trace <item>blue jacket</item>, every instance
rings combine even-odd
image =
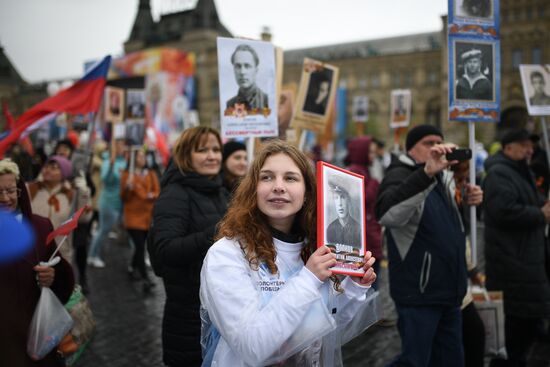
[[[387,236],[391,295],[395,302],[402,305],[416,306],[427,305],[460,305],[465,294],[467,283],[467,271],[465,257],[465,238],[464,229],[457,205],[454,199],[454,182],[450,172],[444,172],[435,178],[431,178],[426,175],[422,165],[418,165],[408,156],[402,155],[391,164],[381,184],[376,207],[376,215],[381,224],[385,226]]]

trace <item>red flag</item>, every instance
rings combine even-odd
[[[15,127],[11,129],[10,134],[0,141],[0,159],[10,145],[16,142],[24,131],[35,125],[51,119],[58,113],[64,112],[74,114],[84,114],[97,111],[100,105],[106,80],[106,76],[110,65],[111,57],[107,56],[86,73],[83,78],[78,81],[70,87],[61,91],[57,94],[44,100],[31,108],[21,115],[15,123]]]
[[[46,242],[47,245],[51,243],[57,236],[66,235],[70,234],[73,230],[77,228],[79,219],[82,214],[86,210],[90,208],[86,205],[73,214],[72,217],[63,223],[56,229],[50,233],[47,237]]]
[[[10,111],[6,100],[3,103],[3,113],[6,119],[8,129],[11,130],[15,127],[15,122],[13,117]],[[34,153],[34,148],[32,144],[32,142],[28,136],[27,136],[22,139],[21,140],[21,145],[26,152],[31,156],[34,156],[35,152]]]

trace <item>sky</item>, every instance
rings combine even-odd
[[[0,44],[22,77],[29,82],[36,82],[77,78],[82,75],[84,62],[99,59],[108,54],[118,56],[123,54],[123,43],[128,39],[135,17],[139,0],[0,0]],[[219,16],[222,22],[235,37],[258,38],[263,26],[269,26],[273,35],[272,42],[286,50],[442,30],[441,16],[447,13],[447,0],[441,0],[280,0],[215,0]],[[197,0],[151,0],[153,18],[158,19],[160,15],[193,6]]]

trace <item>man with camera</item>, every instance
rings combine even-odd
[[[502,150],[485,161],[487,175],[484,182],[484,189],[486,196],[484,207],[485,221],[485,247],[487,286],[489,290],[503,291],[505,318],[505,342],[509,366],[525,366],[529,350],[538,333],[538,328],[543,319],[550,317],[550,282],[545,267],[545,260],[549,256],[546,243],[545,228],[550,221],[550,204],[538,191],[528,164],[533,151],[529,133],[525,130],[511,130],[501,135]]]
[[[467,281],[465,253],[465,234],[458,206],[454,199],[454,183],[451,172],[446,169],[459,161],[445,159],[457,147],[453,144],[444,144],[442,132],[432,125],[419,125],[410,130],[406,139],[406,153],[394,160],[388,169],[380,187],[376,207],[376,215],[381,225],[386,226],[390,280],[390,292],[395,303],[399,319],[398,328],[402,342],[402,353],[391,365],[427,366],[431,365],[464,366],[460,306],[466,291]],[[463,202],[468,205],[480,205],[483,195],[479,186],[467,184],[467,196]]]

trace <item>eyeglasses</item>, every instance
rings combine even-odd
[[[10,188],[6,189],[0,190],[0,196],[7,195],[5,196],[14,197],[19,197],[21,193],[21,189],[17,188]]]

